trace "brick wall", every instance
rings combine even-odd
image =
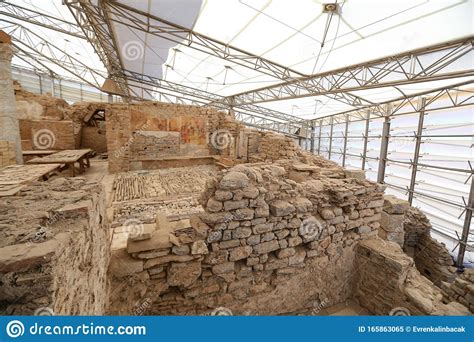
[[[21,139],[25,141],[25,145],[31,144],[33,150],[47,149],[55,150],[76,149],[76,141],[79,133],[75,131],[73,122],[69,121],[23,120],[19,120],[20,124],[20,131]]]
[[[274,314],[289,313],[312,305],[327,306],[342,302],[352,295],[354,246],[360,241],[376,234],[379,224],[383,201],[381,187],[369,181],[352,178],[330,178],[322,175],[318,166],[306,165],[312,172],[298,182],[289,179],[291,164],[260,164],[241,164],[220,173],[209,183],[201,200],[206,212],[187,221],[169,222],[161,215],[156,224],[142,225],[139,231],[126,226],[117,228],[113,241],[113,252],[110,270],[112,286],[118,290],[112,294],[110,314],[201,314],[210,312],[217,307],[224,306],[236,314]]]
[[[414,265],[414,260],[405,254],[397,243],[380,239],[371,239],[360,242],[356,249],[356,254],[354,263],[356,276],[354,284],[354,294],[359,303],[373,314],[382,315],[466,315],[470,314],[468,309],[460,303],[455,301],[443,302],[441,290],[429,280],[421,275]]]
[[[15,145],[13,142],[5,141],[0,141],[0,168],[10,165],[14,165],[16,164],[15,153]]]
[[[47,307],[51,309],[58,315],[99,315],[104,313],[108,298],[106,273],[109,261],[109,232],[105,209],[105,194],[101,185],[94,182],[88,183],[82,178],[56,178],[47,182],[36,182],[24,188],[19,196],[0,197],[2,236],[0,240],[0,313],[4,315],[31,315],[40,308]]]
[[[105,125],[102,127],[94,127],[84,126],[82,129],[81,144],[81,148],[90,148],[98,153],[102,153],[107,152],[107,145]]]
[[[111,104],[106,107],[106,114],[107,148],[109,155],[109,171],[114,172],[127,171],[133,169],[142,169],[150,161],[169,156],[205,156],[211,154],[217,154],[221,150],[214,150],[210,143],[210,138],[215,131],[221,127],[220,122],[225,122],[223,114],[214,109],[201,107],[150,102],[143,104]]]

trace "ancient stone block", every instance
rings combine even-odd
[[[216,274],[220,275],[221,274],[229,273],[234,271],[235,266],[234,262],[227,262],[219,264],[213,266],[212,269],[212,271]]]
[[[218,212],[223,209],[221,208],[223,207],[222,202],[220,202],[217,200],[211,197],[208,201],[206,207],[208,211],[213,212]]]
[[[244,208],[246,208],[249,206],[249,202],[248,199],[242,199],[244,200],[232,201],[225,201],[224,204],[224,209],[227,211]]]
[[[392,195],[385,195],[384,198],[383,208],[387,213],[392,214],[404,214],[410,207],[410,206],[409,202],[399,199]]]
[[[167,276],[167,283],[171,286],[182,286],[187,287],[193,284],[198,278],[201,274],[201,261],[193,261],[195,262],[179,263],[172,263],[168,269]]]
[[[234,239],[238,239],[245,238],[249,237],[252,233],[252,229],[248,227],[239,227],[232,231],[232,235]]]
[[[195,255],[199,255],[208,254],[208,248],[206,244],[203,240],[200,240],[193,242],[191,249],[191,254]]]
[[[219,187],[224,190],[232,190],[244,188],[248,186],[249,184],[249,179],[246,174],[239,172],[233,172],[231,171],[226,174],[222,179],[219,184]]]
[[[258,254],[265,254],[279,249],[280,248],[278,242],[279,241],[273,240],[271,241],[270,241],[258,244],[253,247],[254,251]]]
[[[270,213],[275,216],[285,216],[290,214],[294,212],[295,211],[295,207],[293,205],[286,201],[280,200],[275,200],[269,204],[270,209]]]
[[[235,261],[247,258],[252,252],[253,250],[251,246],[241,246],[243,247],[238,247],[230,250],[229,261]]]

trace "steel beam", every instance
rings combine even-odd
[[[0,3],[0,15],[6,16],[12,18],[26,22],[73,36],[77,38],[84,39],[86,38],[80,28],[74,23],[69,22],[63,19],[52,16],[42,12],[37,11],[27,8],[2,0]]]
[[[256,55],[244,50],[196,32],[193,30],[140,10],[135,7],[128,6],[120,2],[111,0],[103,0],[109,14],[109,20],[129,27],[176,43],[248,68],[271,76],[277,79],[286,80],[291,80],[297,77],[305,76],[305,74],[290,68]],[[86,6],[86,1],[82,0],[67,0],[66,3],[79,2],[82,6]]]
[[[321,142],[322,126],[322,121],[323,120],[319,121],[319,127],[318,144],[318,155],[320,155],[321,149],[320,151],[321,146]]]
[[[130,90],[127,81],[123,75],[123,62],[120,55],[118,46],[108,19],[109,15],[103,1],[98,1],[95,7],[90,1],[68,0],[64,2],[74,17],[79,26],[106,68],[108,73],[108,77],[114,81],[118,86],[122,95],[126,98],[131,96]]]
[[[387,106],[387,115],[385,116],[385,120],[383,124],[381,143],[379,161],[377,177],[377,182],[383,184],[385,177],[385,172],[387,160],[388,147],[390,134],[390,122],[391,124],[390,115],[390,108],[391,107]]]
[[[345,167],[346,156],[347,150],[347,144],[348,130],[349,122],[348,117],[345,124],[344,138],[343,149],[343,154],[342,167]]]
[[[329,145],[328,155],[328,159],[331,160],[332,146],[333,132],[334,124],[334,120],[331,120],[330,125]]]
[[[463,228],[461,238],[459,242],[459,248],[457,262],[457,267],[461,269],[463,268],[463,265],[466,248],[471,227],[471,222],[473,213],[474,201],[474,176],[471,176],[471,185],[470,189],[469,196],[466,206],[465,213]]]
[[[419,96],[429,95],[429,99],[427,100],[423,109],[429,111],[465,106],[474,104],[474,94],[465,98],[459,97],[459,88],[468,85],[474,84],[474,79],[464,81],[434,89],[416,93],[377,103],[375,106],[368,106],[354,110],[351,110],[324,116],[312,120],[323,120],[323,122],[330,122],[331,118],[337,123],[343,123],[348,114],[351,122],[360,121],[365,120],[367,110],[371,110],[371,118],[382,117],[386,115],[385,111],[386,105],[391,104],[392,106],[391,115],[393,116],[418,113],[420,109],[418,103]],[[437,101],[443,97],[449,99],[449,101]],[[443,105],[436,105],[440,103]]]
[[[361,170],[365,170],[367,155],[367,150],[369,133],[370,119],[370,109],[369,111],[368,109],[367,114],[365,121],[364,143],[363,147],[362,160]],[[347,119],[349,119],[349,116],[347,116]]]
[[[420,152],[420,147],[421,147],[424,122],[426,98],[422,96],[421,101],[421,109],[419,113],[419,117],[416,135],[415,140],[415,146],[414,155],[412,163],[412,169],[408,197],[408,202],[412,205],[414,195],[414,191],[416,182],[416,177],[418,168],[418,164]]]
[[[446,67],[464,57],[468,61],[474,59],[474,37],[470,37],[411,51],[342,68],[282,83],[232,95],[235,99],[237,106],[252,103],[257,103],[313,96],[336,94],[349,94],[348,92],[384,87],[391,87],[414,83],[424,82],[470,76],[474,76],[474,69],[452,71],[446,70]],[[360,98],[353,97],[346,102],[356,107],[360,105],[368,105]]]

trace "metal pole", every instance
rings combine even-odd
[[[464,257],[470,229],[473,212],[472,207],[473,209],[474,203],[474,177],[471,177],[471,184],[469,196],[467,206],[465,213],[465,218],[461,238],[459,242],[459,249],[457,261],[457,267],[462,269],[463,265]]]
[[[421,143],[422,141],[422,137],[424,122],[425,110],[426,98],[422,96],[421,101],[421,105],[419,114],[419,118],[417,130],[416,135],[415,146],[414,157],[412,163],[412,170],[410,183],[408,197],[408,201],[411,205],[413,201],[417,170],[418,166],[419,155]]]
[[[369,133],[370,117],[370,110],[368,110],[367,113],[365,129],[364,140],[363,154],[362,161],[362,165],[361,169],[364,170],[365,170],[366,161],[367,155],[368,137]]]
[[[389,140],[390,132],[390,114],[389,116],[390,110],[387,106],[387,111],[383,125],[383,126],[380,151],[378,171],[377,180],[378,183],[384,183],[386,163],[387,161],[387,156]]]
[[[349,121],[349,117],[347,114],[346,118],[345,127],[344,139],[343,148],[343,154],[342,167],[345,167],[346,156],[347,148],[347,141],[348,131]]]
[[[321,140],[322,128],[322,121],[321,119],[319,123],[319,127],[318,144],[318,155],[320,155]]]
[[[54,97],[55,97],[55,90],[54,81],[54,77],[55,76],[51,75],[51,96]]]
[[[330,120],[330,130],[329,143],[328,158],[330,161],[331,157],[332,144],[333,132],[333,117],[331,117]]]
[[[42,78],[40,74],[38,74],[39,84],[39,88],[41,96],[43,93]]]
[[[59,78],[59,96],[62,100],[63,98],[62,89],[62,85],[61,78]]]
[[[82,83],[78,84],[80,85],[80,100],[82,103],[83,99],[83,88]]]
[[[310,146],[310,150],[311,154],[314,154],[314,147],[315,149],[314,142],[315,130],[314,121],[311,121],[311,135]]]

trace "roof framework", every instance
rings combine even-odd
[[[219,40],[210,35],[196,32],[193,26],[180,24],[133,5],[128,0],[112,1],[64,0],[76,23],[36,10],[4,1],[0,2],[1,28],[11,34],[19,58],[39,69],[47,70],[51,75],[55,74],[52,64],[76,78],[99,89],[105,80],[112,80],[119,89],[109,92],[121,95],[127,100],[158,99],[170,102],[212,106],[232,111],[237,119],[252,127],[281,132],[290,136],[307,138],[308,128],[327,126],[342,124],[350,122],[363,121],[369,122],[369,118],[390,118],[409,113],[419,113],[446,108],[457,108],[474,105],[472,90],[466,92],[466,88],[474,83],[474,38],[472,34],[446,42],[370,60],[349,66],[322,72],[314,72],[320,55],[311,57],[317,61],[311,74],[292,65],[274,61],[249,49],[244,49],[233,43],[235,37],[227,41]],[[181,50],[196,52],[200,63],[209,58],[223,62],[224,86],[228,71],[247,70],[246,79],[264,76],[265,86],[255,89],[250,86],[243,91],[226,93],[208,90],[209,76],[204,91],[201,85],[190,87],[183,82],[173,81],[161,74],[162,68],[179,73],[174,65]],[[176,46],[166,64],[162,63],[158,74],[132,68],[124,59],[123,46],[118,36],[117,25],[137,34],[160,39]],[[27,28],[27,23],[88,42],[106,69],[98,70],[77,57],[69,50]],[[316,99],[315,111],[320,98],[343,104],[345,109],[333,114],[306,120],[286,110],[275,110],[274,103],[290,103],[294,108],[299,106],[290,101],[309,97]],[[312,22],[325,15],[324,35],[320,42],[322,52],[334,15],[362,39],[366,38],[359,30],[353,29],[341,13],[319,14]],[[466,219],[460,244],[465,248],[470,225],[467,220],[472,214],[472,204],[465,204]],[[388,89],[398,95],[382,100],[372,98],[371,90]],[[243,27],[250,25],[260,14],[272,18],[265,11],[270,1]],[[381,155],[379,161],[379,173],[383,176],[385,164],[390,159]],[[408,190],[413,198],[415,192],[416,171],[414,171]],[[465,0],[443,7],[440,11],[462,5]],[[406,87],[424,84],[425,90],[419,87],[414,92]],[[414,169],[425,164],[414,161],[409,163]],[[149,49],[145,38],[142,48]],[[333,42],[338,38],[338,24]],[[473,175],[472,169],[463,171]],[[305,34],[301,29],[294,34]],[[269,49],[275,49],[286,40]],[[344,144],[344,159],[347,152]],[[311,140],[314,148],[314,134]]]
[[[175,98],[178,102],[187,101],[195,104],[216,106],[220,108],[230,108],[249,117],[254,117],[266,127],[271,123],[299,127],[310,123],[296,116],[256,104],[323,95],[348,105],[352,112],[369,107],[378,108],[379,112],[383,111],[380,101],[374,101],[361,95],[364,90],[391,87],[400,91],[405,99],[410,98],[399,86],[444,80],[466,81],[474,76],[474,67],[471,62],[470,68],[461,68],[457,65],[460,60],[472,60],[474,53],[474,40],[473,36],[362,63],[326,72],[309,75],[197,32],[192,29],[126,4],[122,1],[105,0],[96,2],[83,0],[65,0],[66,4],[78,24],[5,1],[0,4],[0,15],[60,32],[90,42],[107,71],[99,75],[90,67],[79,61],[56,45],[43,39],[19,24],[13,32],[22,57],[31,60],[38,56],[60,66],[81,80],[97,86],[100,78],[113,80],[118,87],[117,93],[133,100],[154,98],[156,94]],[[144,73],[126,69],[113,25],[119,23],[130,29],[140,31],[224,60],[271,77],[278,82],[262,88],[225,96],[203,90],[199,87],[192,87]],[[27,52],[29,46],[34,46],[32,35],[41,40],[42,48]],[[287,128],[283,133],[291,133],[293,129]],[[444,88],[451,88],[451,83]]]
[[[107,70],[105,77],[113,80],[118,86],[120,94],[132,99],[151,98],[157,91],[165,95],[172,93],[185,95],[203,104],[211,105],[243,111],[249,115],[256,114],[263,118],[277,122],[289,122],[300,126],[305,121],[297,116],[254,104],[323,95],[346,104],[355,109],[377,106],[378,102],[361,96],[360,92],[368,89],[392,87],[417,83],[469,77],[474,76],[474,68],[462,69],[450,67],[461,59],[473,59],[474,40],[472,36],[447,43],[411,51],[319,74],[309,75],[238,48],[197,32],[126,4],[122,1],[107,0],[96,2],[80,0],[65,1],[78,25],[53,16],[7,2],[1,2],[0,14],[87,40],[92,46]],[[113,25],[118,22],[132,29],[147,33],[222,59],[272,77],[280,82],[267,87],[227,96],[222,96],[196,88],[187,86],[125,68],[120,47],[114,34]],[[84,71],[75,74],[91,73],[84,64]],[[59,58],[64,68],[64,59]]]

